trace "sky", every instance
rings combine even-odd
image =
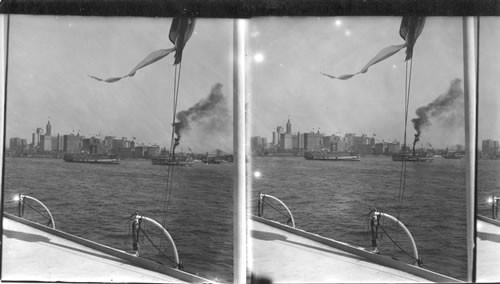
[[[277,126],[284,126],[289,118],[292,124],[292,132],[319,131],[329,135],[350,133],[372,135],[379,141],[403,141],[404,133],[405,71],[406,67],[404,50],[370,68],[367,73],[361,74],[348,80],[334,80],[320,74],[340,75],[358,72],[377,52],[386,47],[404,43],[398,33],[402,17],[322,17],[284,18],[255,18],[250,21],[248,42],[250,73],[248,78],[252,136],[267,137],[269,142]],[[415,131],[410,120],[417,117],[416,110],[427,105],[448,92],[455,79],[462,80],[460,86],[463,91],[463,64],[462,19],[458,17],[427,17],[422,33],[416,42],[413,55],[412,72],[407,130],[408,144],[412,143]],[[480,82],[484,84],[480,88],[479,141],[489,138],[500,140],[500,135],[498,110],[500,105],[496,92],[498,81],[496,77],[500,70],[497,51],[500,37],[500,20],[495,18],[481,18]],[[429,143],[434,147],[445,147],[457,144],[464,144],[463,97],[459,97],[444,115],[432,117],[430,125],[422,130],[419,144],[427,148]]]
[[[75,133],[89,137],[98,135],[102,138],[106,136],[126,137],[130,140],[135,137],[138,144],[168,146],[170,142],[172,128],[174,67],[172,54],[153,64],[138,71],[135,76],[110,84],[91,79],[89,75],[105,78],[125,75],[152,51],[174,47],[168,38],[172,18],[110,17],[12,15],[10,22],[9,57],[6,103],[6,138],[21,137],[31,142],[31,135],[37,127],[44,128],[50,119],[53,135]],[[184,49],[177,112],[188,109],[209,96],[215,86],[222,85],[218,90],[224,98],[217,110],[225,112],[227,118],[212,130],[209,120],[202,120],[198,123],[191,124],[191,129],[183,133],[180,146],[185,152],[189,148],[196,152],[214,151],[218,149],[232,152],[232,61],[233,23],[231,19],[198,19],[193,34]]]
[[[105,78],[125,75],[151,51],[173,47],[168,38],[171,18],[50,16],[12,15],[10,25],[8,78],[6,102],[6,137],[22,137],[31,142],[31,135],[37,127],[44,128],[50,119],[53,134],[78,133],[88,136],[136,137],[136,143],[170,145],[172,118],[174,69],[171,55],[137,72],[135,76],[110,84],[90,79],[89,75]],[[293,132],[320,131],[325,134],[342,134],[349,133],[372,135],[379,141],[404,141],[405,50],[373,66],[365,73],[344,81],[331,79],[319,73],[338,75],[357,72],[382,48],[403,43],[399,35],[401,17],[382,17],[269,17],[251,18],[248,22],[247,53],[247,93],[250,135],[266,137],[271,141],[273,131],[290,119]],[[197,19],[195,30],[184,51],[181,82],[177,111],[187,110],[210,94],[214,86],[221,84],[220,93],[224,94],[227,116],[214,121],[223,124],[214,128],[213,121],[191,125],[191,129],[183,134],[180,147],[198,152],[218,150],[232,151],[232,77],[233,19]],[[462,21],[461,17],[427,17],[423,31],[415,45],[412,66],[412,76],[407,128],[407,136],[410,144],[415,132],[411,123],[418,108],[425,106],[447,92],[455,79],[463,80]],[[500,101],[496,93],[500,65],[497,51],[500,38],[500,19],[481,16],[478,127],[480,144],[483,139],[500,140]],[[460,119],[463,114],[461,102],[459,98],[453,110],[440,117],[431,118],[431,124],[422,130],[420,142],[423,146],[445,147],[456,144],[464,144],[464,126]]]

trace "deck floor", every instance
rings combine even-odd
[[[500,226],[492,224],[479,220],[477,220],[476,268],[476,282],[493,282],[497,283],[500,282]]]
[[[251,271],[256,277],[268,279],[276,283],[344,283],[348,282],[379,283],[430,282],[426,279],[404,272],[370,262],[360,257],[294,234],[286,232],[268,225],[252,220],[249,224],[251,231]]]
[[[148,283],[181,283],[182,281],[164,274],[140,268],[132,265],[121,259],[70,241],[65,239],[9,219],[3,217],[3,230],[2,281],[39,281],[88,282],[125,282]]]

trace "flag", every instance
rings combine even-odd
[[[111,77],[106,79],[102,79],[98,77],[89,75],[90,78],[100,81],[109,83],[113,83],[118,81],[124,78],[134,76],[136,72],[140,69],[145,67],[165,57],[171,53],[175,51],[175,58],[174,65],[179,64],[182,59],[182,53],[185,45],[193,33],[195,22],[195,18],[173,18],[171,26],[169,36],[170,41],[174,44],[174,48],[156,50],[151,53],[139,63],[127,74],[123,76],[119,77]]]
[[[176,49],[175,60],[174,65],[180,63],[182,58],[182,54],[184,47],[186,43],[192,35],[194,29],[195,21],[193,18],[174,18],[172,22],[171,27],[169,34],[169,38],[171,42],[175,45]]]
[[[405,43],[398,45],[394,45],[387,47],[383,49],[379,52],[358,72],[353,74],[348,74],[337,76],[330,75],[325,73],[320,73],[323,75],[333,79],[347,80],[354,76],[362,73],[366,73],[371,66],[390,57],[400,51],[401,49],[406,48],[406,56],[405,61],[412,59],[413,53],[413,48],[415,44],[417,39],[422,32],[425,21],[425,17],[409,16],[405,16],[402,20],[399,33],[401,37],[405,40]]]

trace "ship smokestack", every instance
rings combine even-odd
[[[229,111],[227,108],[226,98],[222,92],[222,84],[218,83],[213,86],[209,95],[186,110],[180,111],[176,116],[177,122],[173,123],[174,131],[176,136],[174,141],[173,154],[180,141],[181,135],[186,131],[191,129],[191,125],[195,124],[209,130],[216,131],[221,128],[225,128],[229,120]]]
[[[413,144],[413,155],[415,155],[415,149],[416,143],[420,140],[420,136],[422,132],[422,129],[431,125],[430,118],[434,118],[439,117],[452,111],[456,105],[457,98],[463,97],[463,91],[461,88],[461,79],[454,79],[451,83],[451,85],[447,93],[441,95],[429,104],[425,106],[419,107],[416,111],[417,118],[412,119],[413,126],[416,132]]]

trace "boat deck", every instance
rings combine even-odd
[[[390,258],[372,253],[366,250],[283,225],[254,216],[253,220],[249,223],[251,252],[251,273],[257,278],[270,280],[274,283],[367,283],[402,283],[425,282],[460,282],[455,279],[423,269],[396,261]]]
[[[2,280],[6,281],[95,282],[175,283],[204,282],[208,281],[178,270],[168,274],[173,276],[158,272],[158,264],[136,257],[125,252],[108,247],[55,230],[33,227],[28,223],[20,222],[17,217],[10,215],[9,219],[3,216],[3,227]],[[149,264],[153,264],[151,269],[141,268]],[[124,260],[120,255],[126,256]]]
[[[477,220],[476,259],[476,282],[493,282],[497,283],[500,282],[500,222],[497,220],[493,220],[479,215]]]

